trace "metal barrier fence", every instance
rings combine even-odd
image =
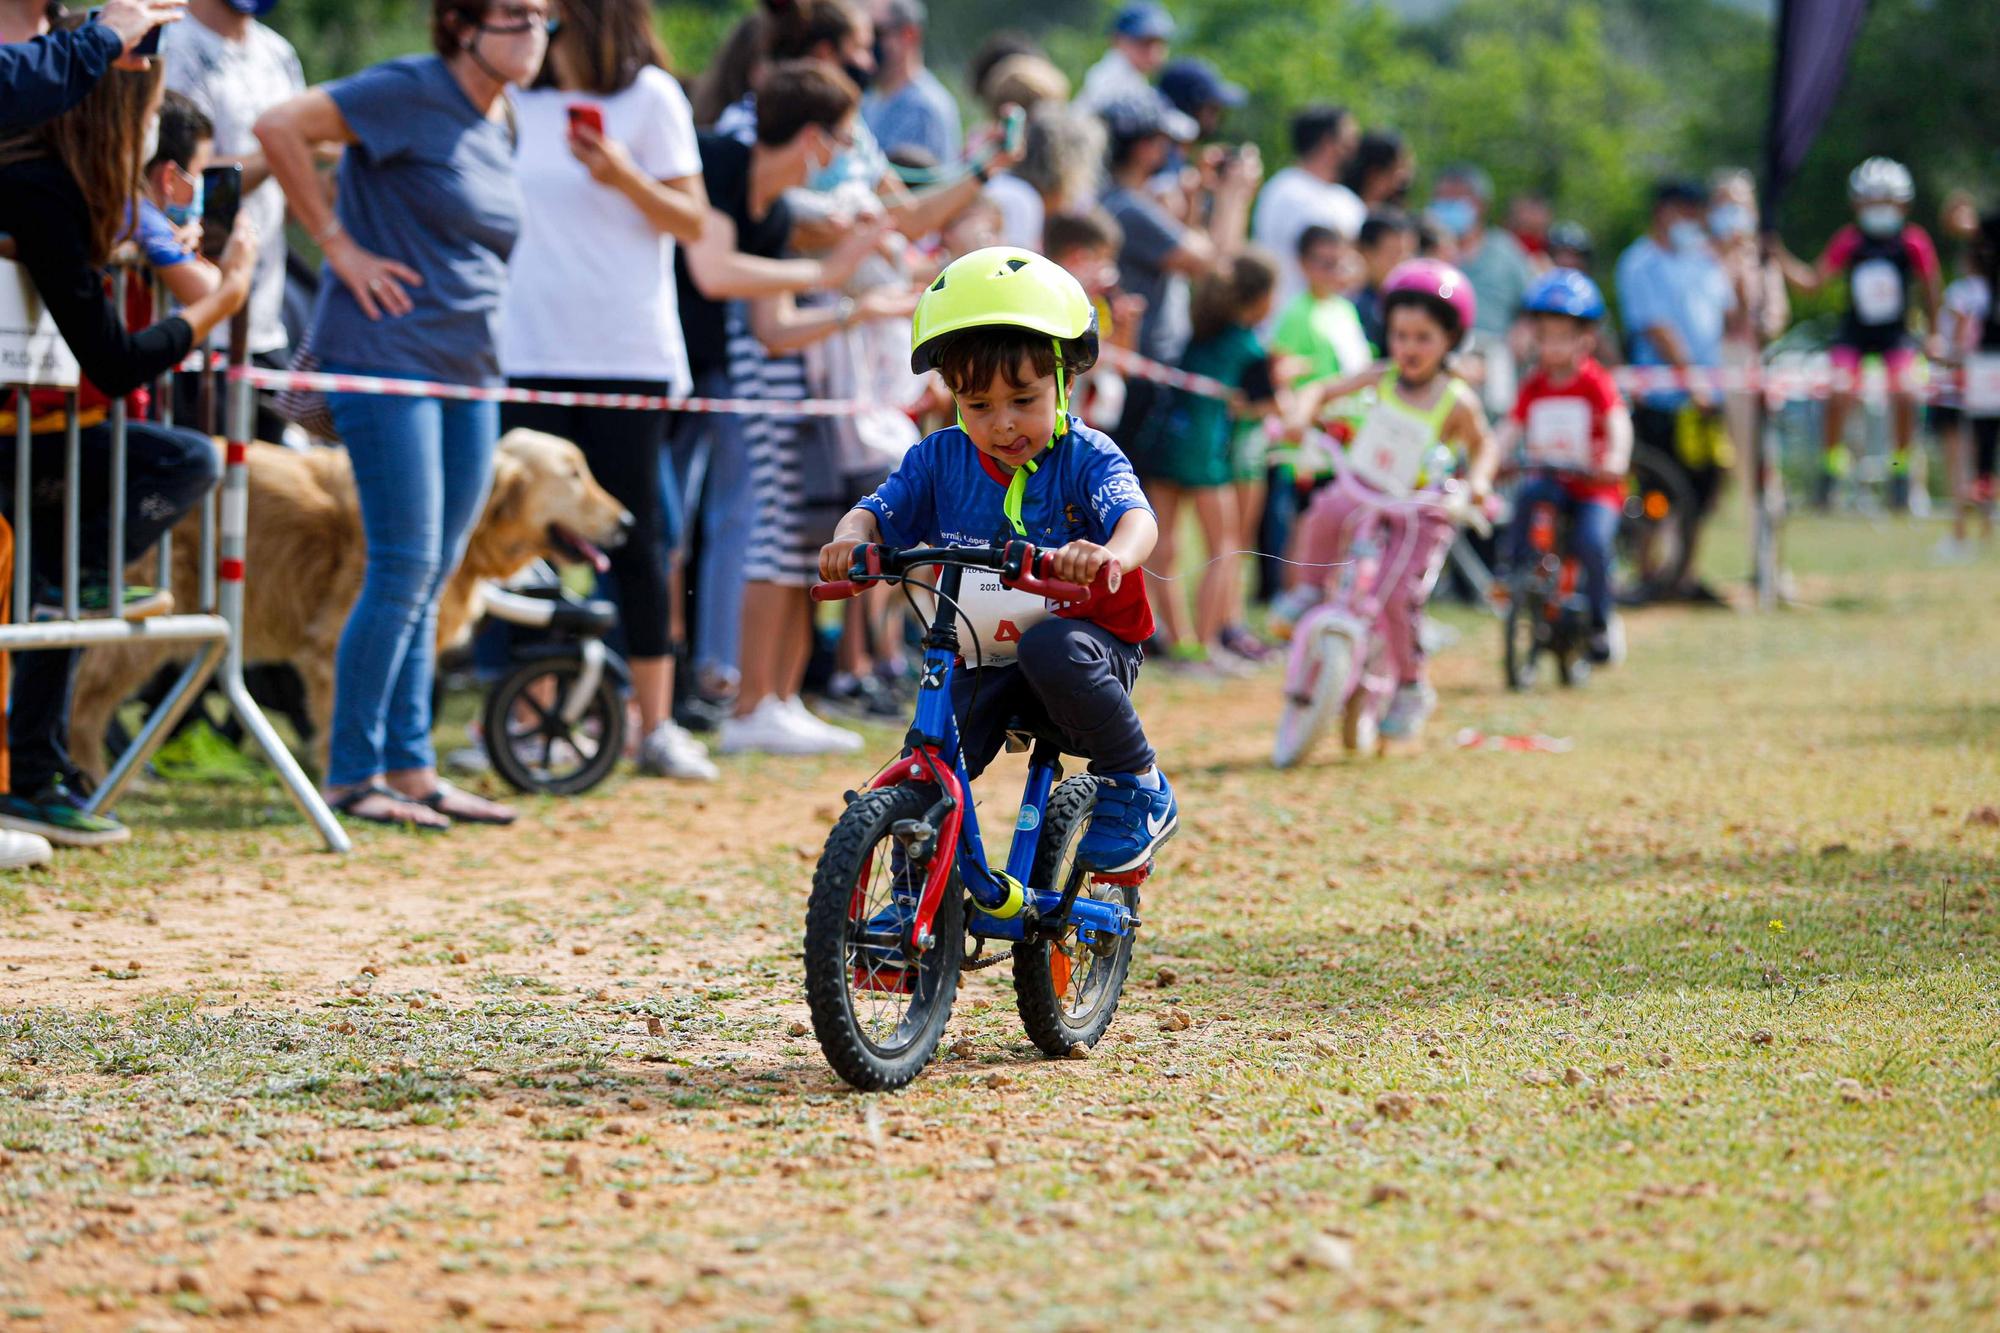
[[[78,367],[41,309],[27,278],[11,263],[0,261],[0,389],[9,390],[16,418],[13,522],[16,555],[12,623],[0,625],[0,651],[28,652],[138,641],[200,645],[196,654],[88,801],[92,812],[109,811],[213,678],[218,679],[230,709],[255,739],[300,811],[316,826],[329,851],[349,851],[349,838],[252,696],[244,679],[243,616],[248,497],[247,449],[254,423],[253,388],[247,381],[229,381],[225,407],[226,443],[219,509],[214,492],[201,500],[196,609],[143,619],[125,620],[127,445],[127,406],[123,396],[109,402],[107,608],[102,618],[85,618],[81,605],[81,524],[82,429]],[[36,617],[32,576],[34,453],[32,389],[63,391],[62,575],[60,605],[50,617]],[[247,315],[239,313],[230,328],[230,366],[246,363]],[[174,371],[161,375],[155,390],[161,424],[172,424]],[[158,587],[174,588],[171,532],[157,546]],[[211,420],[201,424],[212,437],[213,375],[209,356],[202,354],[202,401]],[[114,298],[122,319],[130,270],[120,267],[114,273]],[[163,290],[155,286],[155,310],[167,309]]]

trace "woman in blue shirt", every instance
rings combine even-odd
[[[275,107],[259,119],[255,130],[294,215],[326,253],[326,269],[308,341],[325,369],[483,386],[501,383],[496,341],[508,259],[522,219],[505,88],[530,82],[542,64],[551,24],[547,0],[433,0],[433,55],[394,59]],[[436,603],[486,497],[498,427],[496,404],[332,393],[328,406],[352,458],[368,550],[365,580],[338,649],[327,796],[335,808],[355,819],[441,830],[455,821],[507,823],[515,813],[440,781],[430,739]],[[348,145],[340,171],[337,214],[328,208],[314,171],[312,145],[327,142]]]

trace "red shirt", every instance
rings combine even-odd
[[[1117,593],[1099,595],[1085,605],[1060,608],[1055,613],[1058,617],[1082,620],[1097,624],[1124,642],[1139,644],[1153,636],[1156,626],[1143,573],[1139,570],[1125,570]],[[1013,475],[981,451],[977,456],[978,464],[992,480],[1004,487],[1011,481]],[[1064,509],[1070,537],[1081,538],[1088,537],[1079,505],[1067,505]],[[1062,534],[1051,532],[1037,542],[1038,549],[1053,551],[1063,545]]]
[[[1587,440],[1577,441],[1586,455],[1575,460],[1599,471],[1605,467],[1609,449],[1608,414],[1624,405],[1624,399],[1610,373],[1596,359],[1585,356],[1572,377],[1558,387],[1544,370],[1537,369],[1522,382],[1510,417],[1527,432],[1530,449],[1528,467],[1535,468],[1536,434],[1545,429],[1558,438],[1568,433],[1564,428],[1580,421],[1587,422]],[[1579,500],[1622,506],[1624,495],[1623,480],[1598,479],[1566,474],[1559,477],[1566,493]],[[1536,403],[1554,404],[1554,410],[1536,411]]]

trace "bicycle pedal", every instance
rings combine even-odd
[[[1155,869],[1155,862],[1150,860],[1142,867],[1114,874],[1092,874],[1091,879],[1094,884],[1116,887],[1137,887],[1148,880]]]
[[[901,994],[914,993],[916,973],[912,969],[902,968],[874,970],[857,967],[852,970],[853,987],[857,990]]]

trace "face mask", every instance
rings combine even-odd
[[[161,211],[175,226],[185,226],[200,219],[204,211],[205,197],[205,180],[198,176],[193,178],[192,195],[186,204],[168,202]]]
[[[1728,239],[1750,233],[1751,221],[1748,209],[1738,204],[1721,204],[1711,209],[1708,216],[1710,230],[1717,238]]]
[[[808,172],[807,188],[815,192],[825,193],[833,191],[848,181],[852,175],[851,150],[842,149],[824,163],[816,166],[809,155],[807,162]]]
[[[1858,210],[1858,223],[1862,230],[1873,236],[1880,237],[1893,236],[1899,231],[1903,223],[1903,211],[1895,205],[1870,205]]]
[[[1669,238],[1675,251],[1684,254],[1697,254],[1706,246],[1707,236],[1701,224],[1691,220],[1682,220],[1671,225],[1669,229]]]
[[[1442,228],[1455,237],[1465,236],[1476,224],[1476,210],[1470,201],[1456,198],[1433,201],[1429,209],[1430,216]]]
[[[858,90],[864,93],[868,91],[876,76],[875,69],[865,69],[854,63],[843,63],[842,69]]]
[[[143,133],[140,158],[142,167],[151,163],[157,155],[159,143],[160,125],[158,116],[153,116],[147,120]]]

